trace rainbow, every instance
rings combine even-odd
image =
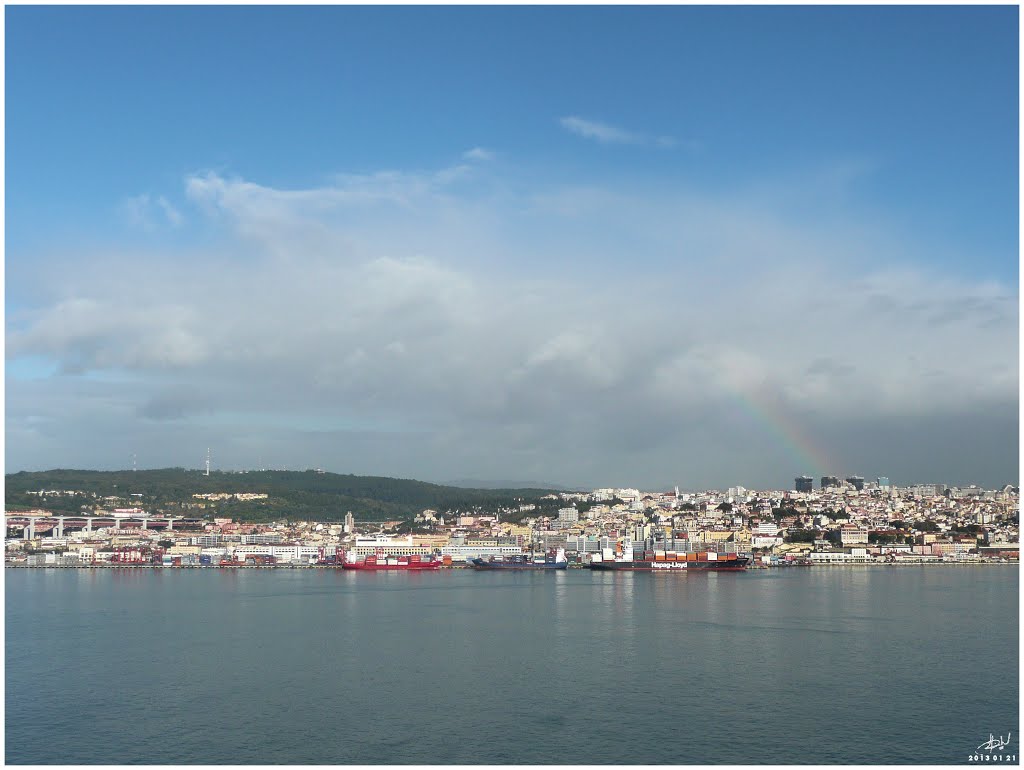
[[[835,457],[812,438],[779,397],[765,388],[753,386],[740,389],[732,388],[730,394],[737,405],[757,424],[763,427],[791,457],[796,464],[794,470],[817,477],[825,475],[837,467]]]

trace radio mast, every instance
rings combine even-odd
[[[208,447],[206,459],[206,466],[205,475],[208,477],[210,474],[210,448]]]

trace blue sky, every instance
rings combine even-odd
[[[743,360],[740,393],[766,389],[820,445],[834,447],[838,473],[874,473],[861,424],[830,402],[851,382],[843,367],[868,372],[860,352],[890,346],[934,358],[963,355],[999,369],[998,387],[979,387],[947,364],[872,385],[866,373],[849,399],[885,425],[895,413],[929,435],[962,435],[964,421],[998,442],[999,472],[985,458],[924,457],[906,473],[1005,477],[1016,472],[1017,312],[1018,112],[1017,7],[859,7],[448,8],[10,7],[6,9],[7,180],[8,470],[66,464],[114,466],[138,448],[96,453],[84,436],[107,425],[117,441],[173,448],[149,454],[158,466],[218,439],[243,467],[254,454],[341,470],[447,478],[555,475],[564,483],[595,484],[620,472],[637,483],[684,483],[782,483],[794,458],[760,461],[774,450],[766,430],[743,425],[712,460],[679,414],[706,415],[724,387],[713,378],[680,403],[648,391],[618,410],[636,368],[658,379],[662,361],[701,358],[679,341],[681,328],[730,354],[710,367],[718,374]],[[353,284],[354,299],[404,279],[421,326],[389,329],[393,313],[364,328],[326,295],[310,303],[300,278]],[[348,366],[299,377],[294,409],[273,389],[227,408],[244,375],[222,366],[226,351],[253,350],[252,370],[313,369],[324,344]],[[479,344],[524,379],[521,392],[489,379],[478,384],[501,392],[500,404],[451,404],[447,377],[476,376],[463,359]],[[408,358],[413,350],[445,363],[419,391],[390,390],[374,378],[412,378],[418,364],[407,360],[355,376],[369,328]],[[283,298],[280,319],[294,335],[258,351],[251,339],[269,338],[251,304],[222,299],[240,283],[272,281]],[[553,411],[582,393],[599,431],[582,412],[559,429],[587,434],[587,447],[541,437]],[[433,300],[448,293],[459,306],[506,312],[486,342],[472,337],[478,326]],[[616,449],[621,420],[644,427],[661,460]],[[416,426],[405,452],[344,449]],[[766,324],[756,307],[772,308],[771,339],[804,341],[772,351],[753,340]],[[829,337],[806,339],[810,312],[830,314]],[[170,405],[197,393],[222,393],[196,412]],[[284,356],[313,324],[309,362]],[[470,445],[492,446],[500,436],[509,448],[485,463]],[[263,423],[274,438],[255,439],[240,427]],[[864,299],[806,306],[851,290]],[[506,333],[510,319],[529,319],[530,329]],[[437,460],[439,446],[454,446],[449,465]],[[310,436],[311,423],[343,433]],[[536,398],[535,387],[551,388],[551,404]],[[809,375],[836,377],[809,390]],[[874,329],[880,307],[896,314]],[[385,312],[382,300],[358,317]],[[670,289],[678,303],[652,299]],[[701,379],[680,362],[680,377]],[[725,307],[730,321],[709,323]]]

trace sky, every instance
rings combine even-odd
[[[580,486],[791,488],[795,475],[888,476],[894,483],[1017,484],[1019,463],[1018,10],[1015,6],[691,7],[6,7],[5,472],[54,468],[201,467],[210,447],[213,469],[306,468],[437,481],[498,479]]]

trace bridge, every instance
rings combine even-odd
[[[48,530],[56,537],[63,537],[66,530],[82,530],[89,532],[100,528],[131,529],[135,528],[173,531],[175,524],[186,529],[201,527],[205,522],[201,519],[180,517],[140,515],[120,516],[106,516],[19,513],[15,512],[5,512],[6,530],[21,529],[23,538],[28,540],[35,539],[37,527]]]

